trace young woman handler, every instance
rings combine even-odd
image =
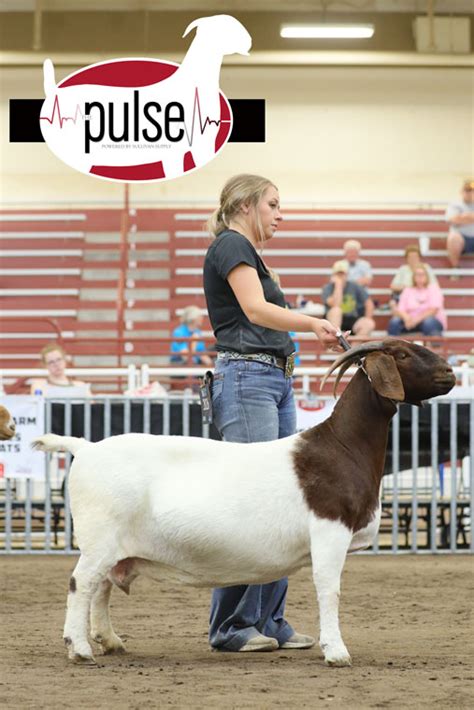
[[[327,321],[296,313],[286,308],[283,294],[261,256],[262,246],[273,237],[282,219],[278,190],[272,182],[260,176],[241,174],[229,179],[221,193],[219,207],[209,221],[210,232],[215,238],[208,250],[204,265],[204,287],[210,320],[216,337],[218,354],[215,371],[212,395],[214,421],[223,439],[232,442],[261,442],[286,437],[295,433],[296,416],[291,377],[295,347],[287,331],[312,332],[327,347],[339,349],[335,327]],[[312,647],[314,638],[295,632],[283,616],[288,583],[286,578],[269,584],[231,587],[213,590],[209,637],[212,648],[228,651],[265,651],[279,648],[290,649]],[[262,495],[278,495],[277,491],[262,491]],[[245,526],[245,511],[242,511],[242,525]]]

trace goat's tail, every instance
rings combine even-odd
[[[74,455],[84,446],[91,443],[83,438],[60,436],[53,434],[46,434],[31,441],[31,448],[45,452],[66,451]]]

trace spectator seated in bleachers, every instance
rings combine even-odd
[[[371,264],[366,260],[359,258],[360,253],[362,248],[360,242],[351,238],[345,242],[343,247],[344,251],[344,259],[342,259],[343,263],[347,264],[348,269],[347,276],[347,280],[355,283],[367,290],[372,280],[372,271]]]
[[[323,287],[322,296],[323,302],[326,308],[326,318],[336,327],[343,331],[351,331],[355,335],[368,337],[375,328],[373,317],[374,305],[365,288],[353,281],[348,280],[348,265],[346,260],[341,260],[334,263],[332,276],[329,283]]]
[[[182,341],[176,341],[171,344],[171,355],[170,362],[174,364],[191,365],[191,363],[187,357],[190,351],[193,353],[192,364],[203,365],[207,367],[213,367],[213,360],[206,352],[206,346],[204,342],[197,339],[201,334],[201,329],[203,318],[200,308],[192,305],[184,308],[181,317],[181,324],[173,330],[172,337],[188,338],[190,342]]]
[[[430,283],[426,266],[420,263],[414,271],[414,286],[406,287],[402,292],[395,314],[391,319],[388,326],[388,335],[398,336],[404,333],[414,333],[419,332],[427,336],[439,336],[447,327],[447,321],[445,312],[443,308],[443,295],[437,283]]]
[[[474,180],[468,180],[464,182],[461,193],[462,201],[454,202],[448,205],[445,217],[450,226],[447,243],[448,258],[452,267],[458,267],[461,255],[468,254],[474,255]]]
[[[391,293],[390,305],[392,309],[393,314],[403,289],[407,287],[413,287],[414,283],[413,275],[416,268],[421,264],[425,266],[428,276],[428,284],[434,283],[439,284],[433,270],[428,264],[422,264],[420,248],[417,244],[406,246],[405,253],[405,257],[406,263],[399,267],[390,285]]]
[[[30,389],[31,394],[40,396],[68,397],[72,396],[79,397],[83,396],[87,397],[91,395],[90,386],[88,383],[68,377],[66,373],[67,357],[66,353],[62,347],[56,343],[50,343],[42,349],[40,355],[42,364],[46,367],[48,374],[46,378],[33,379]]]

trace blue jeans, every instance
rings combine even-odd
[[[253,361],[218,359],[216,366],[212,397],[215,424],[224,440],[244,443],[275,440],[295,433],[296,415],[291,378],[285,378],[283,371],[273,366]],[[241,585],[213,590],[210,619],[209,641],[213,648],[229,651],[237,651],[258,633],[276,638],[281,646],[295,633],[283,616],[288,584],[286,577],[278,581],[262,585]]]
[[[443,328],[442,324],[437,318],[430,316],[419,323],[415,328],[408,330],[405,327],[402,319],[398,317],[392,317],[388,326],[388,334],[394,336],[404,333],[413,333],[420,332],[426,336],[436,336],[441,335]]]

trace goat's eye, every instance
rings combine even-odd
[[[408,356],[407,355],[405,352],[401,352],[397,354],[397,358],[400,359],[404,359]]]

